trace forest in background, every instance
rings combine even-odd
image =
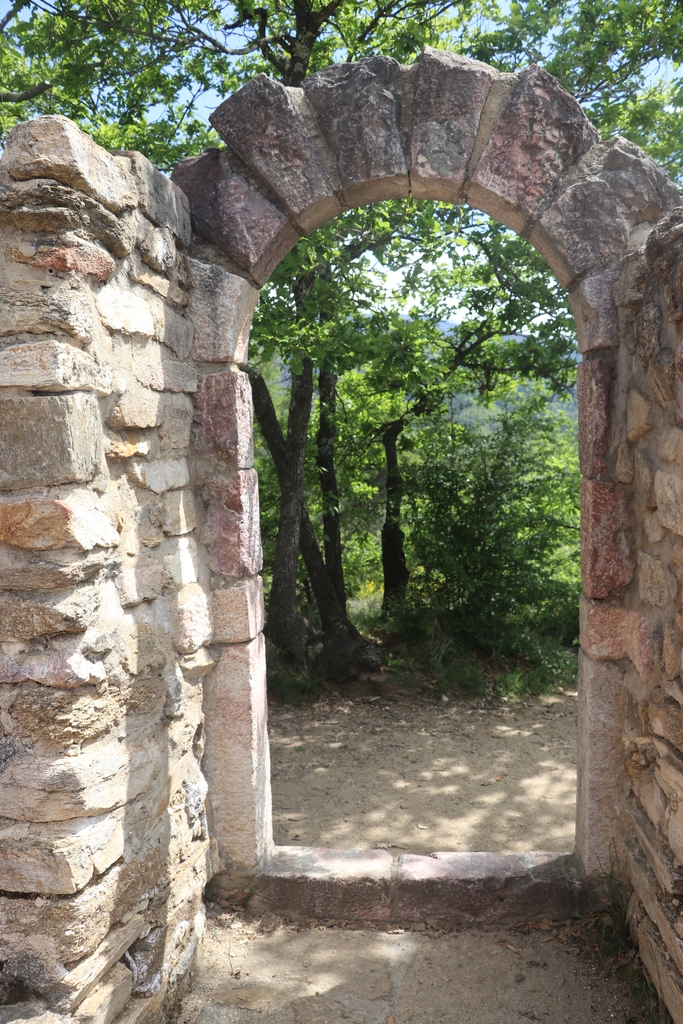
[[[388,661],[398,675],[423,674],[439,693],[454,687],[473,694],[495,685],[503,695],[570,679],[578,627],[578,476],[574,384],[577,355],[568,302],[541,258],[512,232],[469,208],[407,199],[349,211],[296,245],[265,286],[255,318],[249,367],[257,422],[271,685],[284,697],[315,691],[321,679],[339,683]],[[291,86],[328,63],[383,54],[411,64],[425,45],[450,49],[510,72],[537,62],[575,95],[604,138],[625,135],[662,163],[674,181],[683,178],[682,3],[663,0],[536,0],[520,3],[385,0],[360,5],[344,0],[253,3],[20,0],[0,6],[0,136],[28,117],[55,111],[70,116],[107,148],[138,149],[168,172],[178,159],[222,143],[208,125],[207,114],[242,83],[262,70]]]

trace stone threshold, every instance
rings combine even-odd
[[[509,924],[525,921],[560,920],[585,915],[593,909],[595,890],[581,878],[572,854],[534,852],[506,855],[484,852],[438,852],[429,856],[402,854],[396,857],[384,850],[345,850],[283,846],[274,848],[270,857],[261,864],[253,879],[249,904],[250,915],[275,912],[295,921],[315,919],[363,924],[429,925],[446,929],[466,925]]]

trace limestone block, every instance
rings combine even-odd
[[[122,161],[110,155],[67,118],[60,115],[46,115],[18,125],[8,134],[0,164],[16,179],[50,178],[84,192],[115,213],[137,205],[137,191],[128,161]]]
[[[612,844],[619,832],[616,807],[617,787],[621,766],[623,718],[619,703],[625,674],[618,666],[593,661],[581,651],[579,655],[578,708],[577,817],[576,848],[586,876],[599,876],[610,859]]]
[[[45,291],[36,292],[15,290],[8,286],[4,287],[0,302],[0,336],[31,334],[65,334],[73,339],[78,346],[86,348],[103,332],[90,294],[66,281],[58,286]]]
[[[677,701],[665,694],[660,690],[655,690],[650,696],[647,709],[651,734],[662,737],[679,750],[683,752],[683,711]]]
[[[199,648],[198,650],[182,657],[180,661],[180,665],[184,678],[188,680],[193,680],[202,677],[208,673],[215,663],[214,659],[210,655],[204,648]]]
[[[650,678],[654,664],[654,650],[649,622],[641,612],[592,602],[582,596],[580,604],[580,627],[581,647],[590,658],[598,660],[619,660],[625,657],[629,657],[645,682]]]
[[[100,463],[102,430],[97,399],[92,395],[81,393],[62,396],[9,398],[0,401],[0,490],[10,490],[72,482],[84,482],[92,479]]]
[[[115,925],[101,944],[93,954],[80,963],[64,977],[54,991],[59,1001],[58,1005],[60,1009],[73,1011],[82,1004],[108,974],[114,965],[139,936],[144,927],[144,917],[140,914],[135,914],[125,923]]]
[[[679,972],[672,963],[656,928],[646,916],[638,925],[638,950],[642,961],[652,982],[662,998],[675,1024],[683,1024],[683,985]]]
[[[117,583],[122,607],[130,607],[140,604],[141,602],[153,600],[160,595],[163,581],[163,564],[153,556],[142,557],[134,566],[125,567],[117,579]]]
[[[642,903],[651,920],[656,924],[668,950],[679,971],[683,972],[683,944],[677,932],[678,920],[669,904],[661,899],[661,894],[655,877],[641,851],[631,838],[625,840],[626,868],[632,886]]]
[[[662,283],[667,315],[667,319],[673,323],[683,322],[683,217],[679,206],[658,223],[647,240],[645,251],[648,264],[655,272]]]
[[[253,470],[241,470],[234,474],[229,482],[213,481],[207,487],[209,498],[204,529],[205,539],[210,548],[215,571],[220,574],[239,578],[254,575],[260,571],[262,563],[257,473]]]
[[[134,151],[125,151],[124,155],[130,160],[132,174],[136,182],[140,209],[157,225],[170,229],[181,244],[185,246],[189,245],[191,238],[191,225],[189,204],[186,195],[167,176],[163,174],[141,153]]]
[[[468,162],[473,149],[481,114],[496,71],[487,65],[450,52],[426,47],[422,50],[415,81],[412,112],[411,157],[410,181],[412,194],[417,198],[450,200],[457,203],[463,200],[462,189]]]
[[[35,343],[21,344],[0,351],[0,387],[15,387],[33,390],[67,391],[80,390],[91,390],[100,395],[108,395],[112,389],[112,377],[110,368],[99,363],[94,359],[73,346],[55,341],[40,341]]]
[[[161,452],[176,451],[184,451],[190,445],[190,434],[194,411],[192,401],[188,396],[181,394],[165,395],[162,405],[161,420],[159,432],[160,443],[159,447]]]
[[[618,485],[592,480],[581,480],[581,532],[582,542],[581,561],[583,588],[588,597],[603,599],[615,591],[627,586],[633,578],[635,569],[631,537],[631,522],[627,496],[623,488]]]
[[[0,593],[0,641],[29,640],[37,637],[85,631],[92,623],[99,605],[99,591],[96,585],[88,584],[72,590],[56,591],[48,594],[11,592]]]
[[[161,341],[181,358],[187,357],[191,351],[195,327],[193,322],[176,313],[170,306],[165,306],[163,311],[164,323]]]
[[[406,197],[409,192],[408,168],[404,148],[402,116],[409,110],[412,82],[408,72],[393,57],[375,56],[355,62],[334,65],[307,77],[302,84],[307,99],[316,111],[321,132],[329,148],[335,155],[345,199],[349,205],[356,206],[385,199]]]
[[[265,668],[265,644],[263,635],[247,644],[224,648],[216,666],[204,682],[204,700],[206,743],[203,766],[208,783],[213,830],[217,841],[221,867],[226,870],[235,865],[250,867],[269,851],[272,843]]]
[[[3,654],[0,657],[0,682],[6,683],[23,682],[26,678],[25,674],[19,664],[10,657]]]
[[[51,651],[41,654],[31,655],[23,661],[21,667],[26,679],[41,683],[48,686],[67,689],[102,682],[107,677],[103,662],[90,662],[78,652],[72,653],[57,651]]]
[[[60,244],[42,244],[38,242],[23,241],[23,248],[11,247],[6,250],[6,254],[16,262],[47,270],[62,273],[73,273],[90,276],[99,281],[106,281],[115,270],[115,262],[105,249],[98,245],[75,236],[68,236],[60,239]]]
[[[147,230],[142,237],[138,236],[137,246],[140,252],[142,261],[161,275],[168,275],[172,270],[176,260],[176,248],[173,235],[169,229],[161,227],[153,228],[147,223]],[[161,277],[154,289],[167,296],[171,290],[171,284],[166,277]],[[142,283],[151,283],[151,278],[144,279],[142,275],[144,270],[140,269],[139,276],[131,274],[134,280],[138,280]]]
[[[517,83],[493,129],[490,139],[482,154],[467,191],[469,202],[519,231],[536,212],[566,170],[599,139],[597,131],[593,128],[576,101],[548,74],[535,64],[517,74]]]
[[[663,525],[679,535],[683,535],[683,479],[672,474],[661,471],[656,471],[654,479],[654,486],[658,517]]]
[[[150,293],[145,294],[140,290],[125,288],[118,281],[111,281],[96,296],[97,309],[104,325],[111,330],[134,338],[151,339],[157,334],[160,308]]]
[[[122,374],[118,372],[123,385],[117,384],[117,390],[121,385],[124,389],[119,400],[109,416],[107,421],[109,425],[120,428],[131,427],[143,429],[158,426],[162,413],[163,403],[159,393],[143,386],[136,380],[127,374]]]
[[[214,643],[241,643],[254,639],[264,628],[264,611],[263,588],[261,576],[240,581],[230,588],[222,588],[214,591],[212,595],[213,603]]]
[[[604,359],[595,359],[581,362],[577,369],[577,395],[580,411],[578,420],[579,426],[579,457],[581,472],[585,477],[592,478],[604,473],[607,468],[607,455],[609,439],[609,399],[612,375],[610,366]]]
[[[651,361],[656,360],[659,353],[663,318],[661,311],[655,303],[644,303],[635,317],[634,328],[638,356],[643,367],[648,367]]]
[[[194,393],[197,389],[197,372],[194,365],[163,358],[161,349],[157,349],[153,361],[137,362],[133,370],[139,382],[144,386],[157,391],[167,391],[176,393],[185,392]]]
[[[117,963],[110,970],[104,978],[85,1000],[78,1007],[74,1013],[74,1020],[80,1024],[109,1024],[125,1007],[131,995],[133,980],[132,972],[121,963]]]
[[[40,551],[72,547],[88,552],[95,547],[113,547],[119,544],[119,534],[106,515],[98,510],[82,506],[72,499],[65,500],[36,498],[23,501],[0,501],[0,542],[21,548]]]
[[[657,499],[655,489],[655,475],[652,470],[652,462],[646,453],[637,447],[634,452],[634,504],[644,510],[654,511],[657,507]]]
[[[230,371],[222,373],[210,374],[201,378],[195,400],[196,444],[199,451],[216,455],[235,468],[250,468],[253,462],[253,421],[251,388],[248,375],[240,371]]]
[[[197,554],[197,544],[193,538],[181,536],[168,541],[163,545],[164,557],[164,568],[171,579],[179,586],[183,586],[188,583],[196,582],[197,578],[196,566]]]
[[[639,590],[640,598],[643,603],[652,607],[665,607],[670,601],[675,599],[676,593],[674,588],[673,593],[666,564],[642,550],[638,555],[639,577]]]
[[[577,329],[579,352],[586,353],[596,349],[617,347],[619,343],[619,329],[617,311],[612,292],[619,277],[619,270],[609,269],[585,279],[570,293],[569,298]]]
[[[212,635],[211,609],[208,596],[198,583],[188,583],[180,591],[177,596],[178,618],[178,631],[176,639],[176,649],[184,655],[196,651],[205,644],[210,642]]]
[[[13,892],[34,892],[44,894],[72,894],[84,888],[96,872],[101,874],[123,854],[124,846],[123,820],[120,812],[95,818],[84,818],[62,824],[5,823],[0,829],[0,884],[3,890]]]
[[[662,214],[678,206],[680,199],[675,188],[664,172],[649,156],[628,140],[618,138],[611,142],[597,143],[591,147],[572,172],[567,188],[559,190],[556,198],[545,210],[530,236],[530,241],[546,259],[562,285],[569,288],[577,275],[604,262],[612,254],[625,251],[630,244],[639,244],[635,227],[656,223]]]
[[[628,442],[624,442],[619,445],[617,452],[617,457],[615,469],[615,474],[616,478],[620,483],[629,484],[633,483],[634,471],[634,465],[633,450]]]
[[[649,402],[635,390],[631,389],[628,394],[627,411],[627,428],[628,438],[632,443],[636,443],[643,436],[652,429],[652,424],[648,422],[651,406]]]
[[[208,119],[221,136],[240,156],[248,166],[262,178],[285,205],[290,215],[304,233],[309,233],[342,211],[323,163],[298,114],[292,91],[261,73],[226,99]]]
[[[248,341],[253,313],[259,298],[259,292],[241,278],[229,273],[221,267],[207,264],[191,259],[190,263],[193,285],[190,309],[190,315],[195,325],[192,355],[196,361],[246,363],[248,356]]]
[[[284,214],[259,191],[258,183],[242,164],[228,152],[211,149],[200,156],[179,161],[171,177],[184,191],[190,202],[194,229],[200,237],[218,246],[235,265],[250,274],[258,284],[263,284],[285,254],[297,243],[299,235]]]
[[[164,533],[174,536],[179,536],[190,533],[196,527],[197,523],[194,494],[191,490],[167,491],[164,496],[164,508],[163,529]]]
[[[683,431],[679,428],[670,428],[662,432],[658,447],[658,453],[660,458],[664,461],[683,464]]]
[[[158,495],[168,490],[186,487],[189,482],[189,473],[186,458],[179,459],[157,460],[146,462],[136,459],[131,459],[127,464],[128,473],[132,482],[138,486],[148,488]]]

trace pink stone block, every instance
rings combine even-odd
[[[632,661],[643,679],[648,681],[654,665],[654,650],[649,621],[642,612],[625,608],[594,603],[582,597],[580,605],[580,625],[581,647],[589,657],[599,660],[619,660],[627,656]]]
[[[251,579],[243,580],[228,588],[222,588],[213,592],[214,643],[241,643],[255,638],[264,628],[264,612],[263,589],[261,577],[256,577]]]
[[[610,366],[605,360],[597,359],[580,362],[577,373],[578,421],[578,435],[579,457],[581,472],[585,477],[592,478],[604,473],[607,468],[607,454],[609,438],[609,398],[612,375]]]
[[[581,480],[581,563],[583,586],[586,595],[591,598],[604,599],[614,592],[629,585],[635,575],[635,563],[631,539],[631,521],[627,492],[619,485],[592,480]]]
[[[222,575],[238,578],[255,575],[260,571],[262,564],[257,473],[253,470],[240,470],[227,482],[214,480],[208,484],[209,499],[205,525],[205,539],[212,555],[214,571]]]
[[[239,370],[206,375],[200,380],[195,399],[196,444],[199,451],[214,454],[236,468],[249,468],[253,461],[253,424],[251,390],[248,376]]]

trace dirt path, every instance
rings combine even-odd
[[[431,936],[397,929],[390,933],[285,927],[263,920],[268,933],[259,935],[254,926],[210,908],[207,929],[191,978],[191,987],[176,1019],[177,1024],[249,1024],[255,1020],[280,1024],[477,1024],[526,1024],[527,1020],[553,1024],[638,1024],[644,1019],[632,1007],[621,985],[575,948],[562,942],[553,932],[538,930],[525,934],[500,930]]]
[[[380,699],[326,700],[304,708],[271,705],[270,720],[274,830],[276,844],[352,848],[380,848],[413,852],[483,850],[509,854],[526,850],[571,851],[574,843],[576,771],[576,694],[567,692],[527,701],[527,705],[486,710],[464,702],[433,703],[419,698],[396,703]]]

